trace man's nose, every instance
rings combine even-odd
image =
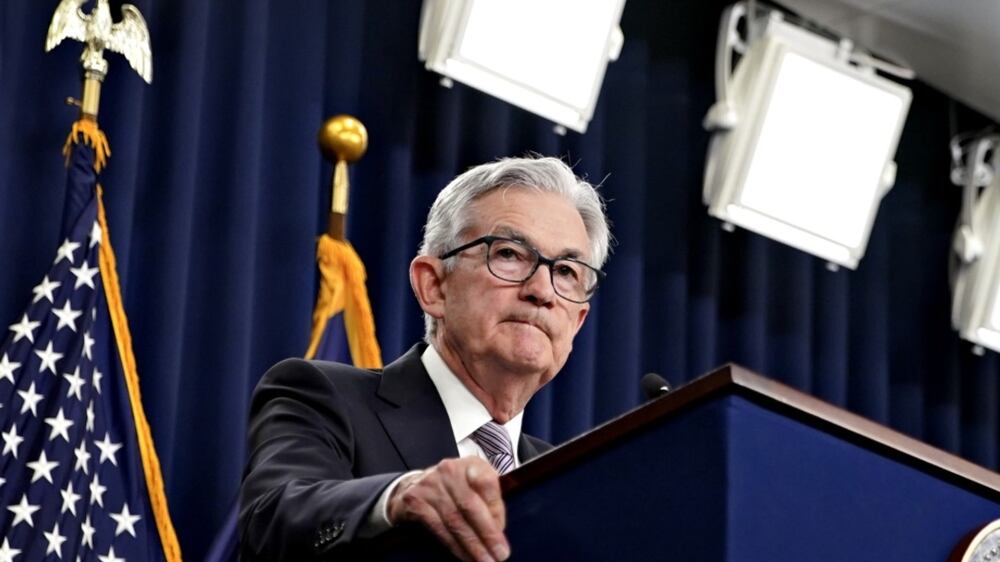
[[[540,264],[531,276],[522,283],[520,294],[522,298],[539,305],[550,306],[556,296],[553,288],[551,277],[550,266],[544,264]]]

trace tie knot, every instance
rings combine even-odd
[[[513,449],[509,435],[503,426],[491,420],[473,432],[472,438],[482,449],[493,466],[500,474],[504,474],[513,468]]]

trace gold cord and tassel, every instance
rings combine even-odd
[[[313,316],[312,331],[309,346],[305,356],[308,360],[314,357],[330,318],[343,311],[345,328],[353,363],[357,366],[365,368],[382,368],[380,347],[375,336],[374,320],[365,284],[366,280],[365,267],[352,245],[348,242],[335,239],[324,233],[317,241],[317,261],[320,271],[320,285]]]
[[[99,174],[103,169],[112,153],[106,136],[93,119],[81,118],[74,123],[65,143],[62,151],[67,163],[74,145],[81,142],[95,150],[94,168]]]

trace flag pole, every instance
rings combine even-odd
[[[346,241],[346,217],[349,199],[349,180],[347,170],[347,165],[358,161],[367,150],[368,138],[366,127],[357,119],[349,115],[337,115],[325,121],[318,132],[318,142],[322,155],[334,165],[334,173],[331,182],[331,205],[327,232],[333,240]]]
[[[343,311],[345,328],[353,363],[359,367],[378,368],[382,366],[381,353],[375,334],[374,320],[365,284],[366,274],[363,263],[351,244],[346,239],[346,219],[349,196],[348,164],[360,160],[367,148],[368,138],[366,128],[358,119],[348,115],[338,115],[325,121],[318,132],[318,143],[323,156],[334,164],[330,210],[327,231],[317,240],[317,262],[320,272],[320,284],[312,317],[312,328],[305,358],[315,358],[330,318]]]

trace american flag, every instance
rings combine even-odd
[[[158,466],[136,388],[130,396],[125,365],[132,360],[128,335],[115,332],[111,319],[120,304],[120,296],[113,297],[110,313],[106,284],[117,294],[117,279],[109,246],[102,266],[101,249],[109,243],[99,215],[99,197],[92,148],[76,141],[71,149],[63,232],[50,269],[34,289],[27,310],[10,325],[0,351],[0,562],[31,560],[103,561],[180,560],[163,495]]]

